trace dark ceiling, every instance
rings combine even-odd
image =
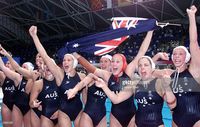
[[[154,18],[161,22],[165,22],[169,21],[175,23],[187,24],[187,15],[185,10],[189,7],[194,4],[200,10],[200,0],[0,0],[0,43],[5,46],[11,48],[16,46],[20,48],[20,46],[29,44],[33,43],[28,33],[28,30],[31,25],[38,25],[38,34],[43,43],[50,44],[58,45],[63,43],[70,39],[78,38],[78,37],[108,29],[111,23],[110,19],[113,17],[123,17],[127,16],[132,17],[137,17]],[[112,1],[112,7],[107,6],[107,1]],[[200,16],[200,12],[199,10],[196,16]]]

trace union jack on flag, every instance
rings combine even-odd
[[[137,22],[140,20],[147,20],[147,18],[143,18],[129,17],[115,17],[110,20],[114,21],[112,23],[112,28],[114,29],[123,28],[127,28],[128,29],[132,27],[136,28]]]
[[[139,18],[129,17],[114,17],[116,18],[112,18],[112,29],[102,32],[91,35],[74,40],[66,43],[66,45],[64,48],[65,50],[62,49],[63,54],[67,53],[66,52],[70,53],[79,51],[80,52],[84,52],[91,53],[97,55],[102,55],[108,53],[112,51],[117,47],[129,37],[129,35],[133,35],[144,32],[152,30],[158,28],[156,24],[156,20],[154,19]]]
[[[96,44],[94,45],[97,47],[101,47],[103,48],[94,52],[95,55],[103,55],[108,53],[112,51],[116,48],[130,36],[125,36],[123,37],[122,37],[110,40]],[[144,18],[125,17],[115,17],[113,18],[112,19],[112,28],[113,30],[121,28],[126,28],[128,29],[132,27],[136,28],[137,22],[140,20],[148,20]]]

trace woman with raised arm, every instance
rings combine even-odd
[[[7,57],[9,59],[10,63],[14,69],[15,70],[25,77],[26,79],[24,80],[28,80],[29,84],[24,86],[26,90],[26,93],[28,93],[28,99],[27,97],[28,101],[27,99],[28,102],[30,98],[29,99],[30,90],[31,92],[33,82],[39,77],[40,77],[41,74],[39,72],[35,71],[33,71],[34,67],[32,63],[28,62],[25,62],[22,66],[21,68],[18,63],[8,54],[6,50],[2,48],[4,50],[1,53]],[[29,119],[28,120],[28,117],[26,121],[31,121],[31,125],[32,127],[36,127],[40,126],[40,122],[39,119],[40,115],[40,111],[34,110],[35,111],[34,113],[33,110],[30,110],[30,113],[27,113],[31,115]],[[27,111],[29,106],[27,104]],[[35,112],[36,113],[38,114],[36,116]],[[40,61],[41,63],[41,60],[37,60]],[[26,123],[30,124],[28,122]],[[37,59],[39,59],[38,57]],[[29,120],[30,119],[32,120]]]
[[[40,105],[39,107],[31,108],[31,126],[34,127],[39,127],[40,125],[40,119],[42,112],[41,113],[42,109],[42,106]],[[38,52],[35,59],[35,61],[37,72],[39,72],[38,75],[39,73],[38,77],[34,78],[34,82],[43,78],[44,76],[44,72],[43,65],[44,67],[44,62],[40,54]],[[33,88],[38,86],[33,85],[31,91],[31,93],[32,95],[32,91],[33,92],[35,88]],[[40,100],[40,95],[38,95],[38,100]],[[30,102],[31,104],[31,99],[30,100],[29,105],[31,105]],[[30,98],[31,96],[30,94]]]
[[[111,90],[116,93],[117,93],[122,90],[122,85],[120,82],[120,80],[128,79],[133,77],[135,70],[137,66],[137,62],[140,57],[144,55],[148,48],[149,44],[150,44],[153,33],[153,31],[149,31],[146,36],[143,42],[137,55],[133,61],[127,65],[126,59],[124,55],[122,54],[115,54],[112,58],[111,68],[112,72],[110,72],[100,69],[98,69],[91,64],[85,59],[83,57],[76,53],[73,53],[74,56],[78,59],[79,63],[85,67],[89,72],[93,73],[99,77],[100,77],[108,83],[110,90]],[[129,126],[133,127],[134,125],[134,116],[136,109],[136,108],[133,102],[133,96],[130,97],[130,98],[123,102],[119,104],[112,104],[110,118],[110,126],[113,127],[125,127]],[[125,107],[130,107],[128,108]]]
[[[195,12],[196,14],[197,9],[195,6],[191,6],[190,9],[186,9],[189,19],[189,29],[190,45],[190,49],[191,55],[185,46],[179,46],[173,49],[172,58],[173,63],[176,68],[176,70],[165,69],[164,71],[154,71],[154,75],[162,75],[163,72],[167,70],[173,80],[174,81],[171,83],[171,87],[175,95],[177,100],[177,104],[175,108],[171,111],[173,111],[173,127],[199,127],[200,125],[200,72],[200,67],[199,69],[200,61],[199,57],[200,51],[200,49],[198,44],[197,35],[197,29],[195,17]]]
[[[8,60],[5,65],[5,67],[1,57],[0,58],[0,69],[3,71],[0,71],[0,84],[2,88],[3,94],[3,99],[1,108],[2,122],[3,126],[6,127],[12,127],[13,122],[12,119],[12,112],[14,103],[15,93],[15,85],[17,85],[17,79],[16,79],[12,77],[20,78],[20,77],[16,72],[15,74],[14,70],[10,64],[10,63]],[[3,72],[5,71],[6,73]]]
[[[91,127],[95,126],[98,127],[102,127],[107,126],[106,117],[106,111],[105,102],[107,97],[106,96],[102,89],[99,88],[95,86],[94,81],[91,76],[91,74],[89,74],[79,83],[72,89],[71,89],[67,92],[68,98],[68,99],[72,98],[80,91],[85,87],[86,87],[87,91],[87,100],[85,106],[85,107],[81,116],[80,122],[80,126],[83,127]],[[110,71],[111,67],[111,64],[112,56],[111,56],[107,54],[107,55],[102,56],[100,59],[100,68],[104,70]]]
[[[34,82],[34,86],[31,92],[30,102],[30,106],[33,108],[38,108],[41,106],[42,106],[41,123],[40,127],[53,127],[58,125],[58,117],[59,99],[59,90],[54,77],[45,64],[44,67],[44,75],[43,79],[38,80]],[[37,97],[40,95],[40,98]]]
[[[123,86],[123,91],[121,91],[117,94],[112,93],[105,82],[101,79],[97,77],[96,85],[104,90],[104,91],[114,104],[116,104],[120,103],[124,101],[131,96],[135,95],[136,103],[137,101],[138,108],[135,115],[135,123],[137,127],[164,127],[164,126],[162,118],[162,109],[164,101],[165,99],[171,109],[175,107],[176,105],[176,100],[174,95],[170,88],[170,85],[169,85],[171,81],[169,75],[165,74],[165,76],[161,79],[155,78],[152,76],[152,72],[153,72],[155,68],[155,64],[151,58],[147,56],[144,56],[139,59],[138,64],[138,70],[140,77],[139,79],[127,80],[122,81],[124,88]]]
[[[31,36],[38,51],[44,60],[44,61],[55,78],[56,82],[56,83],[59,87],[60,93],[60,103],[58,117],[59,126],[62,127],[71,127],[71,121],[73,121],[75,126],[77,127],[79,124],[80,117],[82,108],[82,103],[80,98],[80,94],[78,94],[72,99],[68,100],[67,97],[67,90],[71,89],[72,88],[79,82],[84,78],[84,75],[76,72],[75,68],[76,68],[78,62],[76,58],[74,58],[74,56],[70,54],[65,54],[64,56],[62,66],[63,64],[63,69],[61,68],[52,61],[41,44],[39,39],[37,35],[37,27],[35,26],[31,26],[29,30],[29,32]]]
[[[29,104],[29,97],[25,90],[26,90],[25,87],[27,80],[25,83],[24,78],[17,73],[12,71],[9,71],[9,69],[3,66],[2,65],[2,70],[5,74],[5,75],[11,79],[15,82],[15,90],[16,88],[15,95],[15,100],[12,113],[13,126],[16,127],[22,127],[23,125],[27,127],[30,127],[30,111],[29,113],[30,108],[28,102]],[[0,53],[3,54],[5,53],[5,51],[1,46],[1,50]],[[25,64],[23,64],[23,66],[28,66]],[[29,83],[31,86],[30,82]]]
[[[183,127],[199,127],[200,125],[200,74],[200,70],[199,66],[200,64],[200,60],[198,55],[200,54],[200,49],[198,44],[197,35],[197,30],[195,16],[197,9],[195,6],[191,6],[191,8],[186,10],[189,18],[189,30],[190,44],[191,60],[190,60],[190,55],[188,51],[185,47],[180,47],[182,46],[176,47],[173,51],[173,56],[172,60],[175,66],[177,71],[176,71],[170,76],[174,78],[174,80],[172,85],[173,91],[177,99],[177,105],[174,109],[173,112],[173,116],[174,126]],[[188,68],[186,63],[190,61],[190,64]]]

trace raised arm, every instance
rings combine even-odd
[[[186,10],[189,18],[189,31],[190,43],[190,47],[191,59],[192,57],[190,65],[192,66],[189,66],[196,70],[196,67],[197,69],[200,63],[199,55],[200,53],[200,48],[198,42],[197,27],[196,22],[195,15],[197,11],[197,8],[195,6],[191,6],[191,8]]]
[[[22,75],[28,78],[33,78],[32,75],[32,74],[31,70],[28,70],[21,67],[12,57],[1,45],[0,49],[1,47],[1,54],[7,57],[11,64],[14,70],[15,70]]]
[[[95,72],[97,68],[86,60],[86,59],[79,54],[75,52],[71,54],[78,60],[78,62],[84,67],[85,67],[88,72],[93,73]]]
[[[4,61],[3,63],[1,56],[0,59],[0,69],[4,72],[5,76],[14,81],[16,87],[18,85],[21,79],[20,75],[17,73],[11,70],[4,65]]]
[[[169,60],[169,56],[168,53],[164,52],[160,52],[158,53],[152,57],[153,62],[156,63],[159,59],[163,60],[167,60],[168,61]],[[175,71],[171,69],[165,69],[159,70],[161,69],[155,69],[153,72],[153,76],[158,78],[162,78],[166,71],[167,72],[171,74]]]
[[[153,62],[155,63],[160,59],[165,60],[169,60],[169,55],[165,52],[158,52],[157,54],[152,57]]]
[[[190,42],[191,44],[195,44],[198,45],[197,32],[196,20],[195,15],[197,11],[197,9],[194,5],[192,6],[191,7],[191,8],[186,10],[189,18],[189,32]]]
[[[107,79],[107,78],[110,73],[107,71],[100,69],[97,68],[86,60],[86,59],[79,54],[74,52],[73,55],[84,68],[86,68],[87,71],[91,73],[93,73],[99,77],[104,78],[102,79]]]
[[[132,77],[133,73],[137,67],[139,58],[145,55],[146,51],[147,51],[151,41],[153,35],[153,31],[149,31],[146,36],[143,42],[142,43],[142,44],[139,50],[137,55],[136,56],[131,62],[132,63],[129,63],[126,69],[126,74],[130,77]]]
[[[47,65],[49,69],[52,73],[56,79],[57,84],[60,85],[62,80],[63,80],[64,76],[64,72],[60,67],[56,65],[54,61],[52,61],[52,60],[48,55],[46,51],[42,45],[37,35],[37,27],[35,26],[31,26],[29,30],[29,32],[33,40],[35,45],[38,52],[42,57]]]

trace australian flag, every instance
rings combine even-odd
[[[102,55],[108,53],[112,51],[128,38],[129,35],[133,35],[144,32],[152,30],[158,28],[158,27],[156,24],[156,20],[154,19],[139,18],[131,17],[115,17],[117,18],[112,18],[112,29],[107,31],[102,32],[88,36],[77,39],[66,43],[65,47],[59,50],[58,54],[63,54],[63,55],[68,52],[68,53],[75,52],[84,52],[91,53],[97,55]]]

